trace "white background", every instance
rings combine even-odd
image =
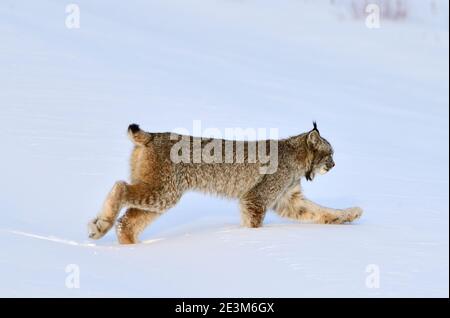
[[[408,1],[410,16],[404,21],[381,21],[381,29],[368,29],[363,20],[353,20],[348,0],[331,7],[328,1],[105,1],[77,1],[81,11],[80,29],[66,29],[65,1],[0,1],[0,203],[0,296],[161,296],[310,297],[315,296],[360,297],[435,296],[448,297],[449,268],[448,97],[448,1],[438,1],[438,12],[431,15],[427,1]],[[86,224],[98,211],[113,182],[128,178],[128,157],[132,146],[126,136],[126,128],[132,121],[151,131],[170,131],[177,127],[191,128],[197,118],[206,127],[279,128],[281,138],[310,130],[312,120],[317,120],[322,134],[334,145],[336,167],[328,174],[304,185],[306,196],[319,203],[338,208],[359,205],[366,211],[360,220],[348,226],[300,224],[269,214],[262,229],[240,229],[237,203],[198,194],[187,194],[182,201],[145,231],[140,245],[119,247],[113,230],[100,241],[88,241]],[[66,288],[66,265],[75,264],[80,268],[80,289]],[[380,271],[380,288],[366,288],[367,265],[376,264]]]

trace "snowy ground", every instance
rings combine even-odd
[[[331,296],[346,297],[449,296],[449,180],[448,15],[439,23],[414,19],[400,23],[383,21],[381,29],[367,29],[362,21],[341,20],[325,2],[283,1],[121,1],[77,1],[81,10],[81,29],[65,28],[65,4],[55,0],[30,1],[2,0],[0,4],[0,121],[1,147],[0,296],[193,296],[283,296],[294,297]],[[137,122],[146,130],[165,131],[180,127],[191,128],[193,119],[202,120],[203,127],[278,127],[282,138],[310,129],[312,119],[317,120],[322,133],[335,146],[337,167],[329,174],[304,185],[305,192],[312,200],[334,207],[362,206],[366,212],[358,222],[344,226],[299,224],[269,214],[264,228],[253,230],[240,228],[237,203],[196,194],[187,194],[178,205],[144,232],[142,245],[119,246],[112,231],[100,241],[87,240],[86,224],[97,212],[114,181],[127,178],[127,161],[131,145],[124,134],[128,123]],[[66,288],[67,264],[79,266],[80,288]],[[380,288],[367,288],[367,269],[379,268]]]

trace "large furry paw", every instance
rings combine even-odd
[[[89,222],[88,225],[88,234],[90,239],[95,239],[95,240],[99,239],[105,235],[113,225],[113,222],[103,219],[96,218]]]
[[[361,208],[357,207],[352,207],[354,208],[349,208],[344,210],[345,216],[344,218],[344,222],[351,222],[359,218],[360,218],[363,213],[363,211]]]

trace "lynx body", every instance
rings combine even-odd
[[[334,168],[333,149],[329,142],[321,137],[316,125],[307,133],[281,140],[265,140],[255,143],[244,141],[234,141],[186,136],[169,133],[147,133],[134,124],[128,127],[129,137],[135,145],[131,157],[131,182],[117,181],[106,199],[101,212],[88,224],[89,238],[100,239],[113,226],[121,210],[127,208],[126,213],[116,222],[116,231],[120,244],[130,244],[138,242],[138,235],[154,220],[177,203],[185,192],[195,190],[239,200],[243,226],[255,228],[262,226],[264,216],[270,208],[281,216],[301,221],[325,224],[339,224],[352,221],[361,216],[362,211],[359,207],[340,210],[323,207],[304,198],[300,186],[300,179],[313,180],[316,174],[323,174]],[[276,170],[261,173],[269,164],[252,155],[262,145],[266,152],[276,142]],[[207,153],[213,156],[213,160],[202,160],[196,150],[196,146],[203,150],[209,146]],[[183,160],[179,160],[182,151]]]

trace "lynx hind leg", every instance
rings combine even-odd
[[[120,211],[124,207],[131,207],[142,210],[149,211],[154,211],[158,213],[162,213],[174,205],[179,201],[181,194],[175,189],[170,189],[166,187],[155,188],[145,183],[133,184],[130,185],[124,182],[118,182],[113,188],[106,200],[102,211],[95,219],[88,224],[89,232],[89,237],[95,239],[101,238],[113,225]]]
[[[126,193],[127,183],[120,181],[115,184],[110,192],[107,197],[103,205],[101,212],[92,220],[88,224],[88,232],[89,238],[94,239],[99,239],[105,235],[112,227],[122,207],[124,199]]]
[[[116,233],[120,244],[133,244],[138,243],[138,237],[141,232],[151,223],[157,219],[161,214],[153,212],[133,208],[129,208],[116,224]]]
[[[327,208],[314,203],[304,198],[301,192],[300,186],[297,186],[287,193],[278,201],[274,207],[274,209],[280,216],[301,221],[307,221],[320,224],[340,224],[354,221],[362,215],[362,209],[358,208],[351,208],[342,210]]]
[[[116,232],[120,244],[133,244],[138,243],[138,237],[147,226],[158,218],[158,217],[177,203],[181,197],[181,194],[175,189],[170,189],[167,187],[156,189],[151,188],[143,184],[139,184],[130,186],[127,197],[127,205],[131,207],[126,212],[118,221],[116,227]]]

